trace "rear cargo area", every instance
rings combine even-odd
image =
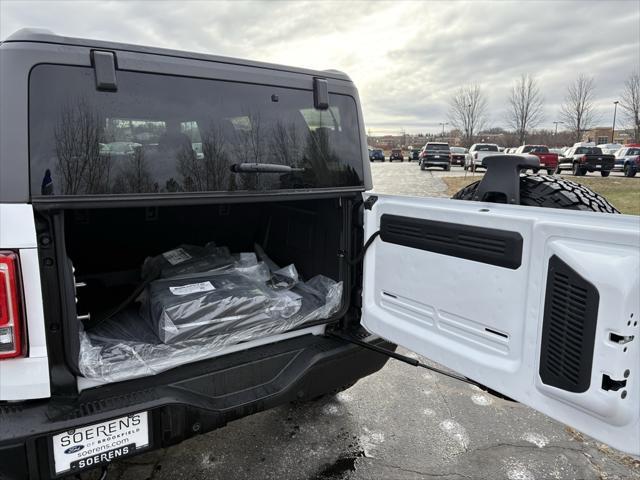
[[[72,267],[76,301],[77,331],[68,334],[77,335],[76,352],[69,352],[67,358],[77,358],[76,373],[101,383],[119,381],[151,375],[188,363],[220,355],[256,340],[275,339],[281,334],[332,321],[340,317],[347,308],[345,289],[350,287],[348,265],[342,258],[349,249],[350,202],[333,198],[320,200],[153,207],[135,207],[70,210],[64,213],[64,250]]]

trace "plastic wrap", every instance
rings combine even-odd
[[[254,324],[268,320],[287,319],[301,309],[301,296],[286,290],[277,290],[268,286],[269,272],[264,262],[255,266],[214,272],[210,272],[158,280],[151,283],[148,290],[144,315],[161,341],[165,343],[173,343],[199,337],[204,337],[247,328]]]
[[[141,273],[143,278],[154,278],[159,276],[165,278],[181,275],[231,267],[235,262],[234,258],[226,247],[218,247],[211,243],[204,246],[183,245],[163,253],[154,257],[147,258],[143,264]]]
[[[329,318],[339,310],[342,298],[342,284],[320,275],[306,282],[300,281],[293,265],[272,272],[263,261],[258,263],[254,254],[242,254],[231,267],[221,271],[193,274],[157,280],[151,283],[142,299],[142,308],[134,304],[90,331],[80,332],[80,370],[85,377],[109,382],[120,381],[155,374],[177,366],[211,357],[226,347],[240,343],[283,333],[312,321]],[[185,285],[187,294],[175,296],[168,288],[173,287],[183,294]],[[213,289],[208,286],[192,287],[209,281]]]

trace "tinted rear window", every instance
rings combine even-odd
[[[577,154],[593,154],[598,155],[602,154],[602,152],[600,148],[596,147],[578,147],[575,152]]]
[[[496,152],[499,151],[498,147],[495,145],[490,145],[480,144],[475,146],[475,151],[492,151]]]
[[[447,144],[435,144],[429,143],[425,146],[427,150],[436,150],[449,151],[449,145]]]
[[[330,94],[330,109],[322,111],[313,108],[313,91],[200,79],[118,71],[118,92],[96,92],[94,73],[92,68],[50,65],[39,65],[32,71],[30,83],[30,167],[32,195],[68,195],[166,193],[363,186],[362,162],[356,103],[351,96]],[[265,163],[287,165],[300,170],[290,173],[231,173],[230,165],[238,163]]]
[[[540,153],[549,153],[549,151],[548,147],[544,146],[532,146],[531,148],[531,152]]]

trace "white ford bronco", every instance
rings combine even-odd
[[[495,391],[523,403],[625,452],[640,455],[639,308],[640,229],[637,217],[616,214],[604,198],[561,178],[519,174],[523,157],[489,156],[486,179],[461,191],[454,199],[415,198],[373,194],[364,122],[356,88],[347,75],[336,71],[316,71],[214,56],[57,36],[46,31],[20,30],[0,44],[0,479],[58,478],[108,464],[112,460],[171,445],[237,419],[293,400],[306,400],[347,387],[380,369],[399,344]],[[459,296],[461,281],[472,287]]]

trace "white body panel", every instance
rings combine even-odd
[[[640,454],[640,328],[637,321],[640,316],[640,217],[427,198],[397,197],[380,195],[372,210],[365,212],[365,239],[380,229],[380,216],[387,214],[517,232],[523,237],[522,264],[515,270],[383,241],[380,237],[374,241],[365,257],[364,273],[363,324],[371,332],[412,350],[615,447],[636,455]],[[599,304],[590,385],[585,393],[574,393],[543,384],[539,375],[540,353],[548,263],[554,254],[599,289]],[[604,373],[615,379],[622,379],[626,370],[630,370],[623,399],[620,392],[601,388]],[[611,332],[623,336],[634,336],[634,340],[623,345],[609,341]]]
[[[26,316],[27,354],[26,358],[5,359],[0,361],[0,400],[25,400],[50,397],[49,370],[46,341],[36,234],[32,206],[27,204],[0,204],[0,249],[10,249],[18,252],[19,256]]]

